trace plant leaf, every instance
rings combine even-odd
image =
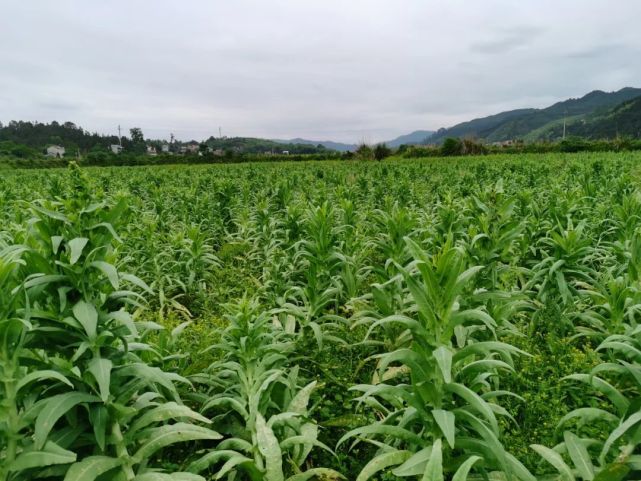
[[[594,468],[587,450],[578,437],[571,432],[567,431],[564,434],[564,441],[570,457],[582,478],[587,481],[593,480],[594,476]]]
[[[284,477],[282,465],[282,455],[278,440],[271,429],[267,424],[263,416],[258,412],[256,420],[256,437],[260,453],[265,457],[265,463],[266,467],[265,478],[266,481],[284,481]]]
[[[355,481],[366,481],[379,472],[389,467],[404,463],[413,454],[409,451],[401,450],[394,450],[396,451],[387,452],[377,456],[370,460],[361,471]]]
[[[89,339],[93,339],[96,337],[97,329],[98,315],[94,306],[84,301],[80,301],[72,309],[74,316],[80,323],[83,327]]]
[[[442,432],[446,438],[448,443],[452,449],[454,448],[455,438],[455,416],[452,412],[444,410],[438,410],[434,409],[436,410],[432,410],[432,414]]]
[[[120,459],[106,456],[90,456],[77,463],[73,464],[69,469],[63,481],[92,481],[94,480],[103,474],[119,466],[124,462]]]
[[[35,426],[34,438],[36,449],[42,449],[46,442],[47,437],[58,419],[75,406],[81,403],[90,403],[100,401],[97,397],[85,393],[75,392],[70,392],[54,396],[44,401],[43,407],[36,419]]]
[[[470,470],[475,463],[482,459],[481,457],[477,456],[472,456],[466,460],[463,464],[461,464],[452,478],[452,481],[466,481]]]
[[[107,403],[110,393],[110,388],[111,370],[114,364],[108,359],[95,357],[88,363],[88,370],[93,376],[98,384],[100,395],[103,403]]]
[[[134,456],[133,459],[138,463],[147,458],[160,449],[175,443],[196,440],[217,440],[223,438],[220,434],[209,429],[185,423],[176,423],[144,431],[148,434],[148,441],[141,446]]]
[[[575,478],[570,467],[566,464],[561,455],[551,449],[541,445],[534,444],[530,447],[537,452],[540,456],[557,469],[561,476],[560,481],[575,481]]]
[[[444,481],[442,458],[442,443],[441,439],[437,439],[432,447],[432,451],[423,476],[421,481]]]
[[[9,472],[21,471],[34,468],[38,468],[52,465],[72,463],[76,461],[76,454],[70,451],[64,449],[49,440],[41,451],[26,451],[17,456],[15,460],[8,467]]]
[[[452,352],[444,346],[442,346],[433,351],[433,355],[436,361],[443,376],[444,382],[450,384],[452,381],[451,369],[452,365]]]
[[[88,242],[89,239],[82,237],[78,237],[80,238],[75,238],[68,242],[68,245],[70,249],[70,265],[74,265],[79,259],[82,254],[84,248]]]

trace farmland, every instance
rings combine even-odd
[[[476,479],[535,481],[544,479],[613,481],[639,478],[641,437],[641,153],[631,152],[468,157],[354,162],[349,161],[182,166],[80,168],[3,171],[0,180],[0,480],[154,480],[300,481],[317,479],[462,481]]]

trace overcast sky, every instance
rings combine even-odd
[[[55,0],[2,0],[0,11],[0,120],[72,121],[91,131],[115,133],[118,123],[126,129],[139,125],[147,137],[166,138],[172,131],[181,140],[206,138],[222,127],[223,135],[375,142],[420,129],[431,130],[500,111],[520,107],[541,107],[597,89],[609,91],[628,86],[641,87],[641,0],[439,0]]]

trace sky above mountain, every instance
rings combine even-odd
[[[641,4],[638,0],[526,0],[516,1],[348,0],[172,0],[113,0],[102,2],[75,0],[3,0],[0,24],[0,120],[72,121],[99,133],[116,133],[117,125],[141,127],[147,137],[167,137],[173,131],[179,139],[204,138],[223,130],[223,135],[274,138],[298,137],[349,142],[374,142],[421,129],[432,130],[512,108],[543,106],[596,89],[615,90],[625,86],[641,86],[641,36],[638,32]]]

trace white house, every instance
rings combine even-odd
[[[169,144],[165,143],[164,142],[161,146],[161,149],[163,153],[168,153],[169,151]]]
[[[49,158],[50,157],[62,158],[65,154],[65,148],[62,146],[57,145],[53,145],[46,148],[46,154]]]
[[[111,152],[115,154],[119,154],[122,152],[123,148],[121,145],[117,144],[112,144],[110,147]]]
[[[147,148],[147,154],[151,156],[155,156],[157,155],[157,151],[155,147],[156,146],[148,145]]]

